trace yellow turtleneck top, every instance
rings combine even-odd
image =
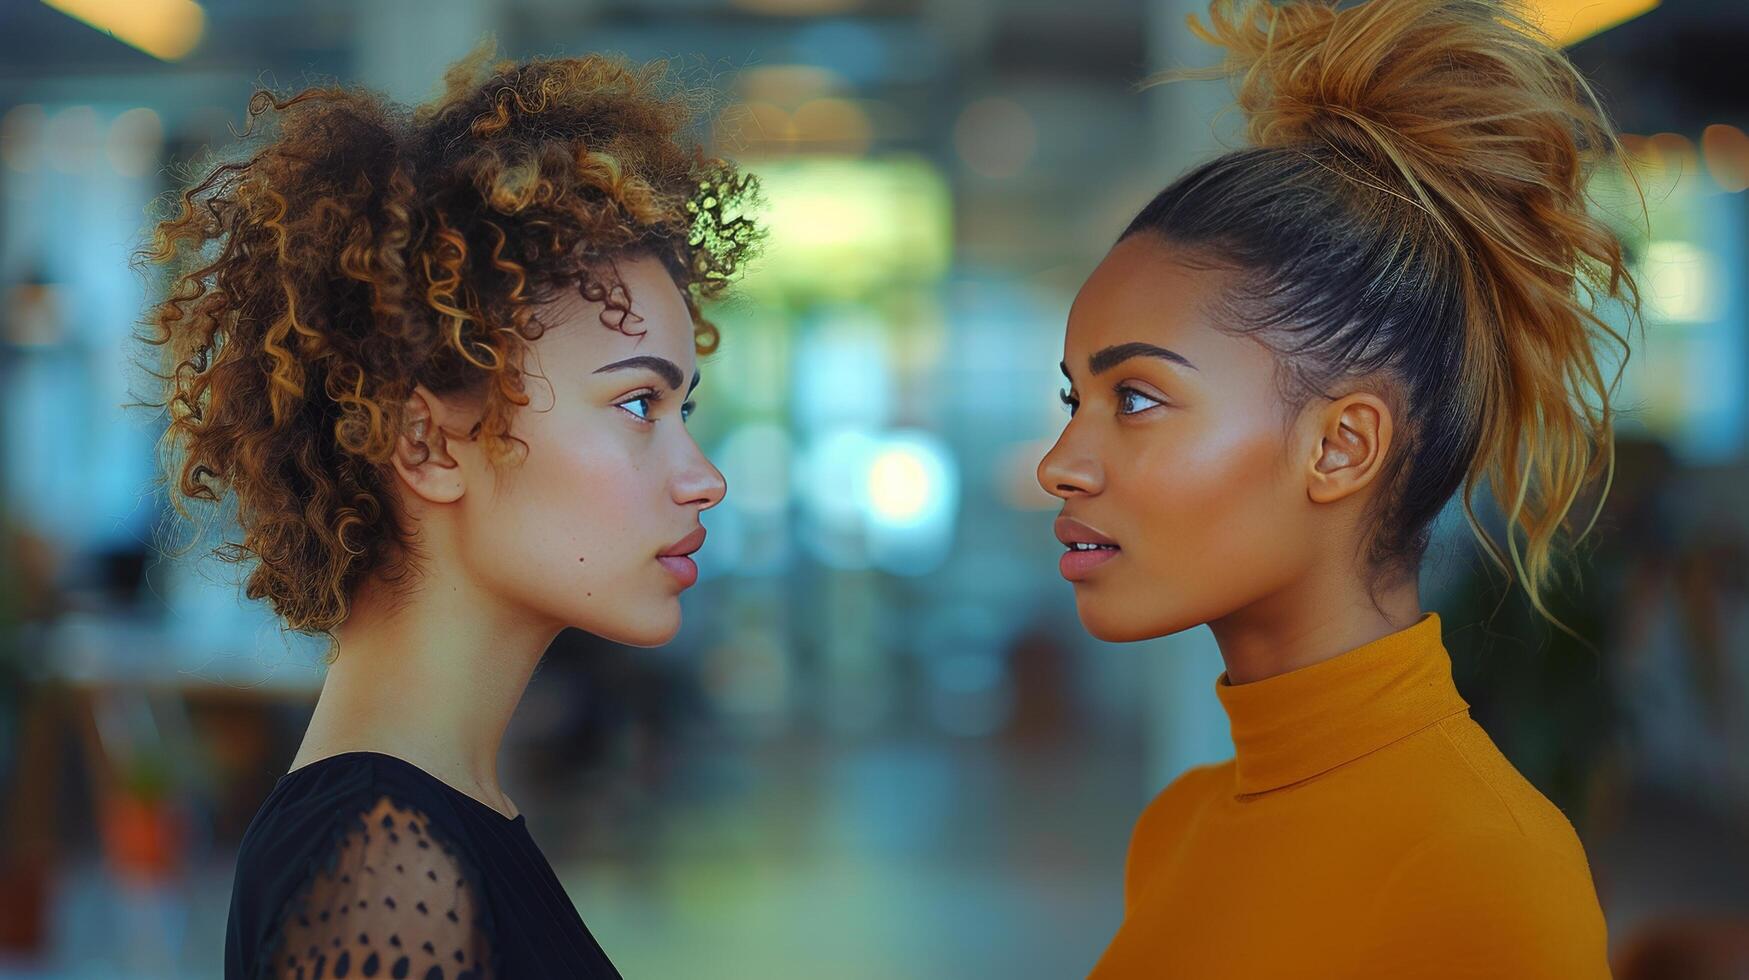
[[[1567,818],[1521,776],[1474,721],[1454,685],[1437,614],[1427,612],[1416,624],[1323,662],[1256,682],[1232,686],[1223,672],[1215,685],[1236,745],[1234,759],[1186,771],[1147,806],[1133,833],[1127,860],[1124,920],[1089,980],[1144,978],[1608,978],[1605,927],[1582,846]]]

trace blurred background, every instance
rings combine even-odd
[[[235,847],[251,815],[292,759],[321,682],[317,647],[238,598],[236,569],[160,557],[168,501],[152,482],[156,419],[121,406],[141,389],[126,360],[147,290],[127,262],[152,199],[173,187],[205,149],[229,146],[252,88],[341,79],[422,101],[445,65],[493,32],[506,56],[605,51],[675,59],[684,77],[725,91],[708,138],[765,179],[771,247],[715,316],[724,331],[691,426],[729,478],[678,640],[637,652],[567,632],[543,660],[506,738],[502,778],[595,934],[628,977],[1053,978],[1085,975],[1119,922],[1126,835],[1144,803],[1182,769],[1232,753],[1213,684],[1222,666],[1207,630],[1119,648],[1080,631],[1033,466],[1066,420],[1055,397],[1064,318],[1074,292],[1134,211],[1175,175],[1234,138],[1222,83],[1135,89],[1149,71],[1207,60],[1182,21],[1202,3],[1162,0],[0,0],[0,788],[0,977],[218,977]],[[1590,853],[1619,977],[1745,976],[1749,951],[1749,135],[1749,7],[1736,0],[1547,0],[1537,5],[1630,136],[1650,216],[1617,174],[1596,179],[1599,207],[1618,218],[1648,300],[1643,342],[1626,367],[1618,474],[1584,572],[1555,607],[1596,649],[1540,625],[1481,559],[1456,515],[1443,522],[1424,579],[1424,603],[1443,614],[1460,688],[1503,752],[1574,821]]]

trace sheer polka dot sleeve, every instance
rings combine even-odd
[[[490,937],[476,885],[464,863],[450,847],[433,836],[425,814],[384,797],[349,821],[335,842],[328,859],[282,909],[265,977],[281,980],[384,978],[419,980],[487,980],[491,975]]]

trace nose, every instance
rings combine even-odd
[[[726,481],[722,473],[710,462],[693,440],[687,438],[687,458],[672,483],[672,499],[681,506],[695,506],[700,510],[707,510],[719,504],[727,493]]]
[[[1038,464],[1036,475],[1039,485],[1047,492],[1062,499],[1097,495],[1103,488],[1103,468],[1097,456],[1075,442],[1072,438],[1074,427],[1072,422]]]

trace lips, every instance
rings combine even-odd
[[[682,557],[691,555],[700,549],[706,538],[706,530],[701,525],[691,533],[665,550],[659,553],[658,557]]]
[[[681,589],[685,589],[696,583],[698,576],[697,565],[690,556],[702,546],[706,537],[706,530],[701,526],[657,555],[656,560],[675,577]]]
[[[1113,539],[1077,520],[1066,516],[1059,516],[1054,523],[1055,536],[1068,548],[1059,560],[1059,570],[1064,578],[1072,582],[1084,581],[1096,569],[1119,555],[1122,550]]]

